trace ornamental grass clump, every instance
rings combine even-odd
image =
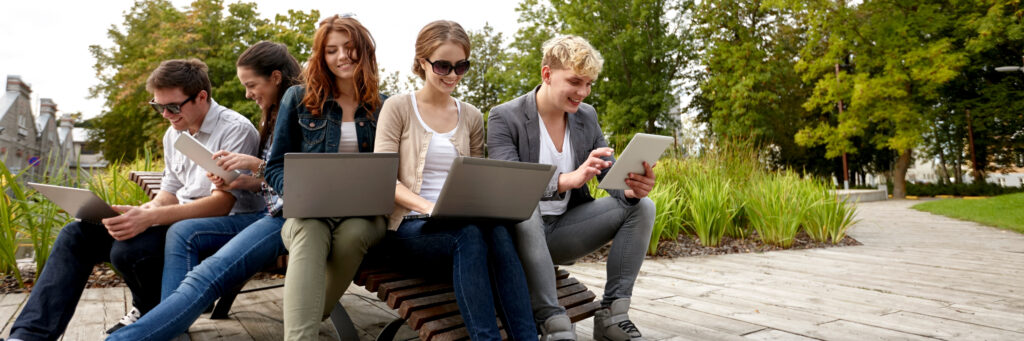
[[[801,185],[802,180],[792,172],[782,171],[761,178],[750,184],[746,201],[745,208],[750,224],[757,233],[762,242],[786,248],[790,247],[793,243],[796,235],[805,219],[807,208],[806,190]]]
[[[714,172],[691,172],[689,177],[683,179],[685,209],[682,216],[692,232],[697,235],[702,245],[707,246],[719,246],[723,235],[729,230],[733,228],[733,219],[739,210],[732,195],[736,187],[731,180]]]
[[[855,223],[855,208],[850,205],[827,184],[820,181],[805,181],[803,186],[807,188],[808,196],[811,200],[806,213],[806,219],[804,223],[804,230],[814,241],[836,244],[845,238],[847,229]]]

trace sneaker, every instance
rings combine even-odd
[[[597,310],[594,316],[594,339],[601,341],[645,341],[638,329],[629,319],[627,314],[630,302],[630,298],[620,298],[612,302],[611,306]]]
[[[121,318],[119,322],[104,332],[107,334],[111,334],[120,329],[137,321],[141,316],[140,312],[137,308],[133,307],[126,315]]]
[[[541,326],[541,337],[540,341],[576,341],[577,339],[574,329],[574,326],[566,314],[556,314],[546,319]]]

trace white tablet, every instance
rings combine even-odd
[[[629,173],[645,174],[645,170],[642,163],[646,161],[649,165],[653,165],[658,161],[665,150],[673,141],[673,137],[641,133],[637,133],[623,151],[599,184],[597,188],[606,189],[626,190],[630,188],[624,183]]]
[[[197,140],[186,133],[179,136],[175,142],[174,147],[185,155],[194,162],[204,169],[220,177],[228,184],[238,177],[240,173],[237,171],[228,171],[220,168],[212,157],[213,153]]]

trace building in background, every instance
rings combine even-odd
[[[46,167],[62,167],[85,168],[105,167],[106,163],[102,157],[85,149],[86,154],[82,154],[87,132],[75,133],[83,128],[74,128],[74,119],[68,114],[58,116],[57,104],[50,98],[39,99],[38,113],[34,115],[31,97],[31,86],[16,75],[9,75],[7,79],[6,90],[0,103],[0,158],[12,173],[27,171],[35,175],[41,175]],[[77,137],[81,136],[81,142]]]

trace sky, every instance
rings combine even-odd
[[[131,0],[71,1],[36,0],[32,1],[6,1],[0,5],[0,75],[5,83],[8,75],[18,75],[32,87],[34,114],[37,110],[39,98],[53,98],[61,113],[82,112],[85,118],[97,116],[104,110],[102,98],[89,99],[89,88],[99,83],[92,65],[96,62],[87,49],[91,45],[112,46],[106,31],[113,25],[120,27],[124,15],[135,2]],[[467,30],[478,30],[488,23],[509,40],[518,28],[516,8],[519,0],[495,0],[483,1],[461,0],[429,1],[349,1],[301,0],[276,1],[254,0],[261,15],[268,18],[291,9],[306,11],[317,8],[323,17],[335,14],[353,13],[368,29],[376,40],[378,64],[389,73],[396,70],[410,76],[416,35],[423,26],[434,20],[445,19],[457,21]],[[185,9],[191,0],[171,0],[178,9]],[[238,0],[226,0],[226,5]]]

